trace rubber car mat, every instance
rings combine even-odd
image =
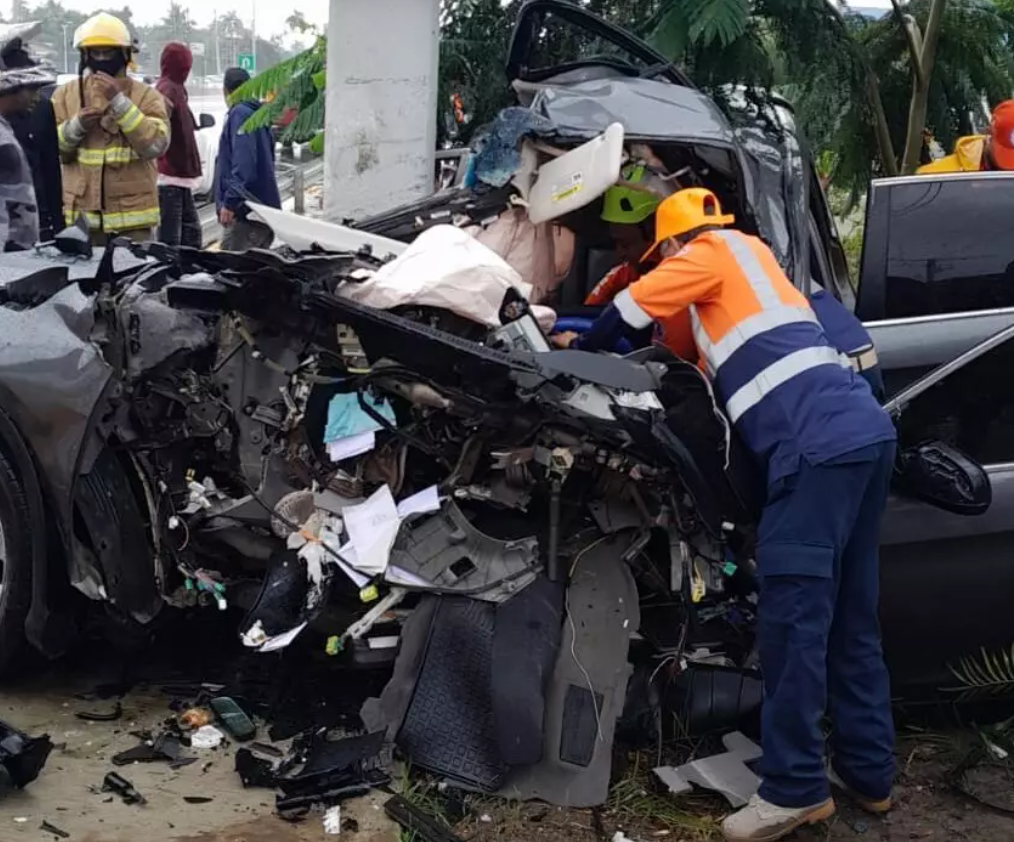
[[[412,763],[437,774],[441,774],[486,791],[495,791],[502,783],[509,769],[500,754],[493,723],[492,678],[493,637],[496,611],[493,605],[468,598],[441,597],[432,622],[427,647],[413,695],[395,743]]]
[[[405,621],[401,631],[401,641],[392,676],[378,698],[367,699],[361,707],[360,716],[368,733],[386,729],[386,742],[393,743],[400,729],[412,699],[418,676],[426,654],[431,625],[441,598],[437,596],[425,595]]]
[[[573,569],[567,597],[568,616],[563,623],[563,637],[547,697],[545,728],[545,755],[540,763],[514,772],[498,794],[503,797],[518,799],[539,799],[558,806],[587,808],[603,804],[607,799],[611,772],[612,748],[617,719],[622,713],[631,668],[628,662],[629,637],[639,626],[639,600],[631,570],[620,560],[630,537],[615,536],[594,545],[571,562]]]
[[[562,631],[564,592],[562,584],[552,582],[540,575],[532,584],[508,601],[497,606],[492,659],[492,694],[495,731],[501,757],[509,766],[527,766],[539,762],[543,755],[544,740],[545,696],[559,651]]]

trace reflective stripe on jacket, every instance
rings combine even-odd
[[[709,231],[697,237],[677,255],[668,259],[617,296],[615,304],[628,324],[639,329],[654,320],[668,321],[689,308],[698,351],[730,418],[750,448],[766,466],[769,482],[798,471],[800,457],[817,465],[868,445],[895,439],[894,425],[872,397],[870,389],[829,341],[808,301],[786,278],[772,252],[759,239],[734,231]]]
[[[75,79],[54,92],[52,101],[57,123],[63,182],[63,204],[66,221],[72,222],[83,212],[92,228],[112,232],[157,226],[160,220],[157,181],[157,158],[165,152],[169,142],[169,124],[164,98],[154,89],[133,79],[119,104],[115,101],[96,127],[85,133],[76,118],[81,108],[81,82]],[[86,79],[86,101],[90,101]]]

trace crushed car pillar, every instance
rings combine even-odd
[[[328,33],[325,168],[325,212],[330,219],[357,218],[425,197],[433,192],[436,136],[439,36],[439,0],[331,0]]]

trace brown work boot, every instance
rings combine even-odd
[[[867,812],[876,815],[886,814],[892,807],[892,800],[890,796],[879,800],[867,797],[847,785],[841,777],[837,774],[832,765],[827,766],[827,777],[832,786],[845,794],[861,808]]]
[[[799,827],[824,821],[830,818],[835,812],[835,804],[831,798],[816,805],[800,808],[785,808],[768,803],[758,795],[754,795],[748,805],[725,819],[722,826],[723,835],[727,842],[774,842],[788,835]]]

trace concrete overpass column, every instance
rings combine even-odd
[[[409,202],[432,192],[436,130],[439,40],[439,0],[330,0],[327,64],[325,174],[325,211],[328,219],[357,218]]]

